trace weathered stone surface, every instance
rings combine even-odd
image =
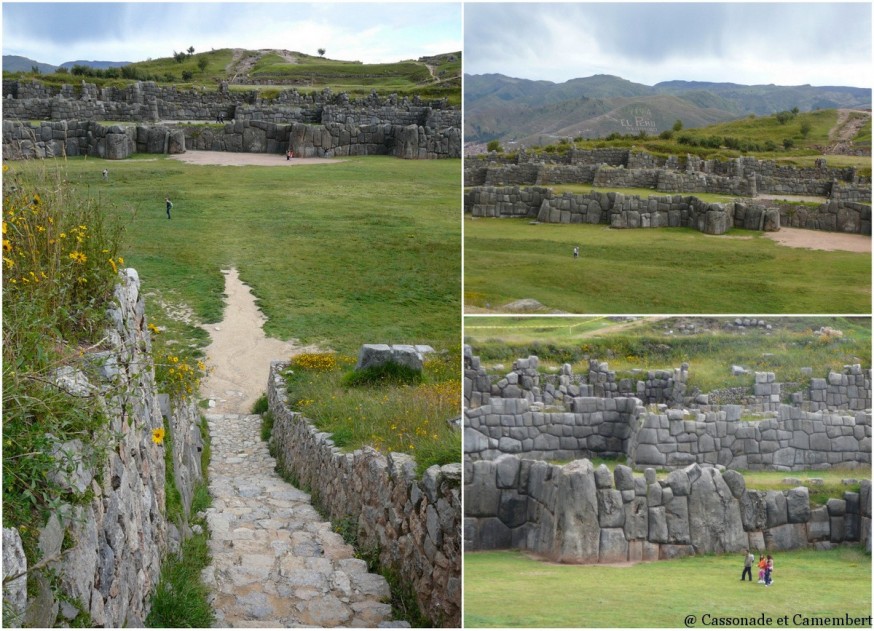
[[[621,563],[626,561],[628,557],[628,543],[621,528],[602,528],[600,531],[600,563]]]
[[[768,550],[790,550],[806,546],[808,538],[806,524],[785,524],[773,527],[765,531],[765,542]]]
[[[27,602],[27,561],[20,536],[16,528],[3,528],[3,610],[4,626],[11,627],[20,627],[23,621]]]
[[[809,521],[811,510],[808,489],[805,487],[797,487],[786,492],[787,506],[787,518],[789,523],[803,523]]]
[[[556,482],[558,496],[562,498],[560,505],[556,506],[555,519],[555,555],[557,560],[561,562],[594,563],[599,560],[600,530],[598,519],[598,500],[596,492],[595,474],[591,463],[587,460],[578,460],[560,468]]]
[[[743,550],[748,542],[743,526],[739,504],[717,470],[710,468],[705,468],[699,478],[692,483],[688,503],[689,531],[691,542],[699,553],[714,553],[733,552]]]

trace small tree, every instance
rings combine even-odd
[[[806,120],[801,123],[800,130],[803,137],[806,139],[812,128],[812,124]]]
[[[503,152],[503,148],[498,140],[493,140],[488,142],[487,147],[488,152]]]
[[[193,46],[191,46],[187,49],[187,53],[189,57],[193,56],[195,49]]]
[[[787,138],[782,141],[784,142],[783,143],[784,149],[788,150],[795,146],[794,140],[790,139],[791,138]]]
[[[198,59],[197,64],[201,72],[204,72],[209,63],[207,57],[203,56]]]
[[[189,70],[186,70],[182,71],[182,77],[183,81],[190,81],[193,77],[193,72]]]
[[[184,51],[176,52],[174,49],[173,57],[176,62],[181,64],[186,58],[186,54]]]
[[[673,125],[672,130],[675,132],[680,132],[683,128],[683,122],[679,119],[677,119]]]
[[[324,57],[326,50],[325,48],[318,48],[317,51],[320,57]]]
[[[41,72],[38,66],[34,65],[32,65],[31,68],[31,73],[39,75]]]

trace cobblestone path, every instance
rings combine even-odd
[[[260,435],[260,416],[223,414],[206,415],[213,443],[208,482],[214,505],[207,511],[212,562],[202,573],[211,591],[217,627],[291,627],[304,626],[335,627],[409,626],[405,623],[390,622],[389,588],[384,578],[368,572],[364,561],[354,558],[353,551],[318,514],[310,503],[310,496],[281,479],[274,470],[275,463]]]

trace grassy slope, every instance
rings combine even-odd
[[[235,265],[254,292],[268,319],[267,335],[324,343],[340,351],[355,352],[361,343],[379,341],[426,343],[442,347],[457,344],[459,328],[460,269],[459,198],[460,163],[456,161],[404,161],[388,157],[353,158],[328,165],[296,166],[291,168],[194,166],[166,158],[109,162],[74,159],[66,161],[66,177],[126,216],[128,248],[122,252],[128,265],[138,268],[146,292],[157,288],[190,304],[201,319],[211,323],[221,318],[223,282],[219,269]],[[174,203],[174,220],[165,219],[163,199],[168,194]],[[100,180],[104,165],[111,171],[108,184]],[[15,168],[30,168],[25,162]]]
[[[495,307],[520,298],[535,298],[548,307],[574,313],[870,313],[871,255],[842,252],[811,251],[780,246],[755,232],[732,230],[727,236],[712,237],[690,229],[612,230],[602,225],[528,225],[528,220],[465,220],[465,290],[470,305],[483,306],[487,302]],[[580,261],[573,261],[570,254],[575,244],[581,247]]]
[[[699,626],[704,613],[713,616],[757,616],[763,612],[774,619],[769,626],[779,626],[776,619],[788,614],[790,627],[794,613],[812,616],[871,616],[871,559],[857,548],[844,548],[827,552],[802,551],[784,552],[775,555],[774,584],[768,589],[754,581],[741,583],[742,555],[704,556],[624,567],[555,565],[531,560],[516,552],[486,552],[465,554],[465,627],[683,627],[686,616],[695,615]]]
[[[740,333],[717,330],[694,335],[668,333],[677,330],[678,320],[640,321],[622,326],[620,330],[604,331],[607,326],[615,327],[615,323],[602,318],[539,318],[504,319],[489,317],[468,317],[465,321],[465,339],[488,365],[498,362],[507,365],[518,357],[538,354],[544,370],[568,361],[579,374],[588,370],[587,358],[607,360],[611,369],[621,374],[634,369],[657,369],[674,368],[686,361],[690,366],[688,384],[705,392],[728,387],[752,387],[753,375],[732,376],[729,367],[736,364],[752,370],[777,372],[779,381],[805,383],[809,378],[802,374],[802,367],[813,367],[815,377],[824,377],[828,367],[838,371],[846,364],[859,363],[866,367],[871,365],[871,322],[865,318],[851,319],[826,317],[771,320],[774,330],[752,329]],[[844,334],[842,338],[815,336],[813,331],[824,326],[840,329]]]

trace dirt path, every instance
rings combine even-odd
[[[210,412],[215,413],[248,414],[256,400],[266,390],[270,361],[285,359],[303,352],[315,352],[319,350],[316,346],[300,346],[293,341],[284,341],[266,337],[262,328],[266,320],[257,307],[251,291],[240,279],[236,269],[224,270],[226,303],[223,322],[202,326],[210,335],[212,341],[206,350],[209,374],[201,385],[201,396],[215,403]]]
[[[264,166],[287,167],[318,164],[337,164],[345,161],[341,159],[317,158],[294,158],[288,161],[284,154],[277,154],[211,151],[186,151],[186,153],[169,156],[173,159],[192,164],[205,165],[232,166]]]
[[[829,136],[830,146],[826,149],[825,153],[830,154],[853,154],[853,139],[864,124],[870,120],[871,116],[871,112],[862,110],[838,109],[838,117],[834,126],[829,132]]]
[[[765,232],[765,236],[784,246],[829,251],[844,251],[866,253],[871,253],[871,237],[864,235],[820,231],[781,227],[778,232]]]

